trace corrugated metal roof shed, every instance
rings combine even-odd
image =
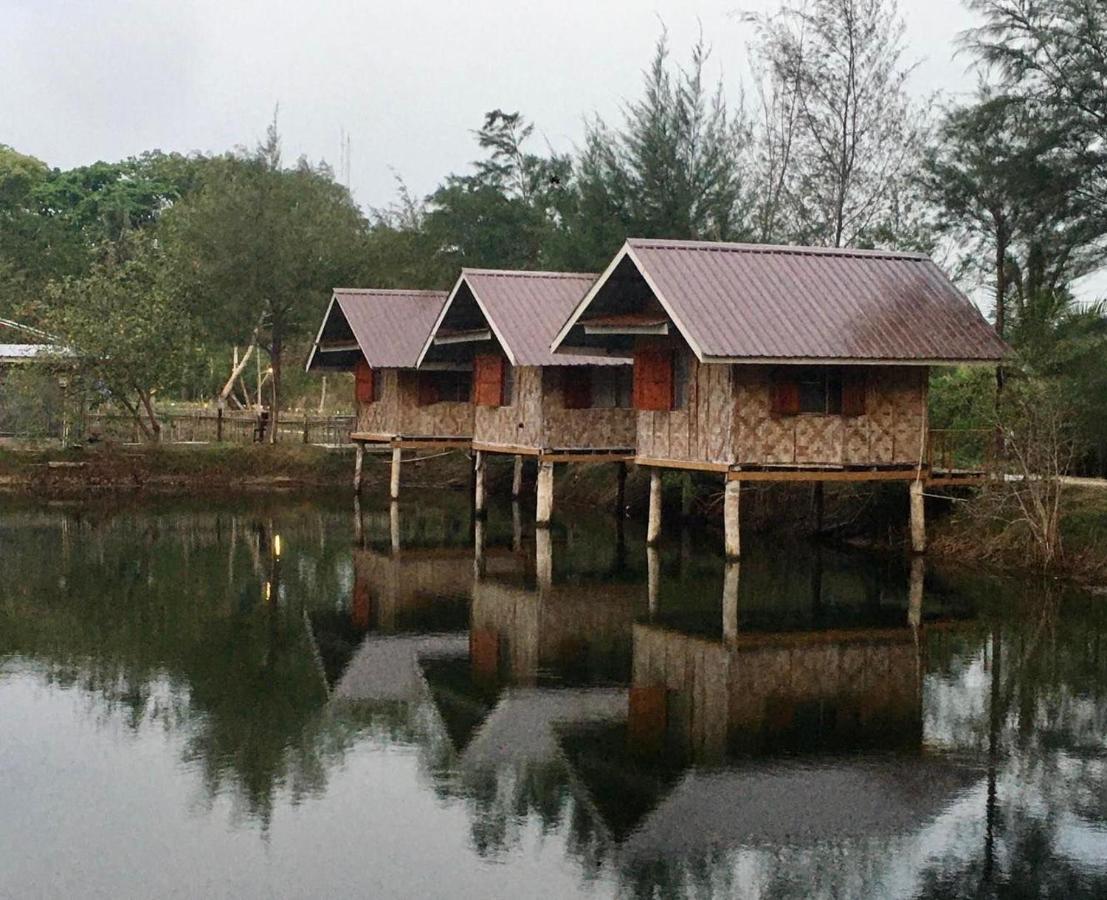
[[[415,366],[425,342],[446,301],[446,291],[432,291],[383,289],[341,289],[335,290],[307,364],[307,369],[327,367],[318,352],[321,343],[325,346],[329,335],[336,333],[344,319],[367,362],[375,368],[407,368]]]
[[[843,360],[905,362],[951,362],[998,361],[1008,348],[969,300],[926,255],[881,251],[664,240],[629,239],[619,256],[628,255],[699,357],[722,360]],[[587,303],[582,303],[557,339],[559,345],[577,319],[588,320]],[[599,282],[585,300],[591,301],[603,287]]]
[[[583,356],[551,353],[550,345],[559,328],[597,278],[594,274],[476,269],[465,268],[451,296],[451,302],[463,283],[467,284],[514,364],[520,366],[611,365],[627,364],[629,360],[619,358]],[[445,309],[439,321],[445,320]]]

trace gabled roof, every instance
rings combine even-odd
[[[325,337],[341,328],[341,320],[345,321],[358,347],[369,365],[375,368],[414,368],[430,331],[445,303],[447,294],[442,291],[337,288],[334,292],[308,359],[306,369],[331,367],[326,360],[319,358],[321,344],[326,345]],[[341,356],[341,367],[352,367],[349,353]]]
[[[418,357],[421,363],[460,291],[467,286],[511,364],[517,366],[559,366],[579,364],[605,365],[624,364],[629,360],[616,358],[553,354],[550,345],[558,329],[596,279],[595,274],[576,273],[497,270],[463,268]]]
[[[588,308],[628,257],[651,292],[700,360],[747,362],[856,361],[914,363],[995,362],[1009,350],[973,304],[926,255],[903,252],[666,240],[629,239],[606,271],[577,306],[552,343],[553,350],[561,346],[578,322],[589,321]],[[599,318],[612,311],[596,308],[591,313]]]

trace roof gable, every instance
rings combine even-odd
[[[997,361],[1008,349],[970,300],[961,293],[929,258],[922,254],[825,248],[631,239],[576,309],[553,343],[556,350],[579,321],[588,321],[586,311],[619,266],[631,261],[661,306],[699,358],[708,361],[858,361],[911,363]]]
[[[334,291],[307,363],[307,369],[324,367],[326,334],[342,330],[344,323],[368,364],[375,368],[414,368],[424,343],[446,300],[446,293],[441,291],[398,290],[390,289],[340,289]]]

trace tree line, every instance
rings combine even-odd
[[[363,212],[325,164],[282,159],[276,122],[258,146],[207,157],[160,153],[62,171],[0,146],[0,315],[39,325],[88,350],[90,382],[157,432],[154,397],[211,398],[230,371],[230,346],[257,342],[269,359],[267,391],[275,409],[313,390],[296,371],[333,285],[447,288],[461,266],[600,271],[628,236],[913,249],[929,253],[968,289],[988,291],[988,314],[1019,355],[1005,371],[1006,393],[1016,397],[1024,378],[1048,384],[1067,406],[1085,468],[1107,469],[1107,322],[1102,305],[1076,302],[1076,282],[1103,266],[1107,252],[1107,14],[1097,0],[966,0],[980,24],[960,38],[961,57],[977,72],[978,88],[966,102],[950,103],[913,91],[907,28],[894,0],[786,0],[776,11],[755,17],[745,90],[730,93],[708,76],[709,45],[702,37],[683,61],[675,60],[664,32],[643,74],[642,90],[614,120],[587,116],[582,143],[569,153],[543,146],[534,124],[517,111],[490,110],[474,133],[478,157],[465,171],[448,174],[428,196],[417,196],[400,180],[393,203]],[[935,426],[984,425],[996,418],[996,391],[989,373],[957,371],[936,376],[932,399]]]

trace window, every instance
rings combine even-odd
[[[562,367],[561,374],[561,392],[563,408],[568,410],[581,409],[587,409],[593,407],[593,384],[591,367],[586,366]]]
[[[672,409],[684,409],[689,403],[690,358],[689,354],[677,350],[673,355],[673,374],[672,379],[673,391]]]
[[[441,402],[470,402],[471,377],[468,372],[448,371],[425,371],[418,373],[418,404],[423,406]]]
[[[475,357],[472,378],[475,388],[475,401],[478,406],[497,407],[503,405],[505,396],[509,396],[505,390],[507,371],[510,367],[504,357],[494,354],[480,354]]]
[[[771,406],[774,415],[793,415],[800,414],[857,416],[863,414],[865,409],[865,386],[863,370],[844,370],[840,367],[799,367],[779,370],[774,376],[771,388]]]
[[[633,386],[634,376],[632,367],[623,365],[598,366],[593,370],[592,389],[592,405],[596,408],[615,408],[624,409],[633,407]]]
[[[360,404],[368,404],[376,401],[379,397],[379,391],[377,374],[368,364],[365,359],[361,358],[357,362],[354,369],[355,381],[355,399]]]
[[[673,354],[670,349],[646,347],[635,351],[633,369],[633,404],[635,409],[642,411],[666,411],[672,409],[673,393]]]

